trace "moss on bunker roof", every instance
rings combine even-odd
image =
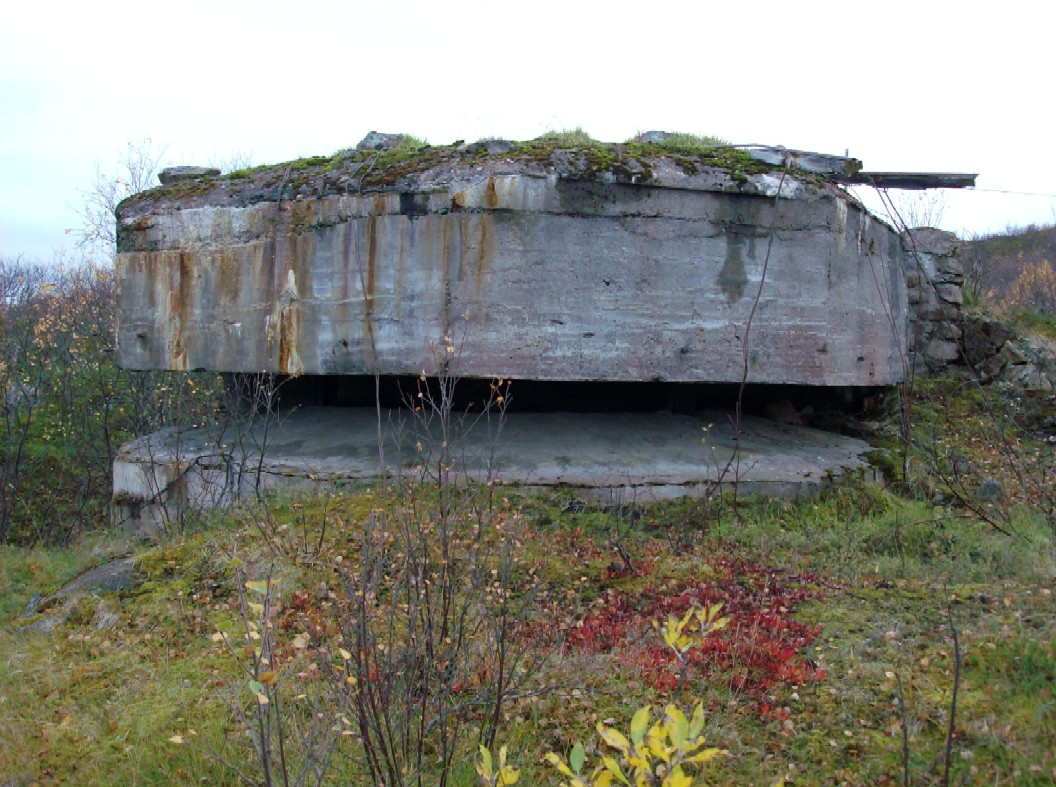
[[[288,162],[240,170],[224,175],[177,182],[134,195],[121,204],[120,210],[140,210],[165,203],[177,208],[254,204],[258,202],[320,197],[350,193],[376,193],[390,191],[433,191],[450,183],[479,177],[521,174],[540,176],[556,175],[571,180],[596,180],[646,186],[655,184],[655,170],[676,168],[689,176],[709,170],[726,172],[734,181],[774,170],[768,165],[752,160],[746,150],[728,146],[678,145],[632,141],[623,143],[573,142],[555,134],[524,142],[484,141],[467,144],[460,142],[445,146],[409,145],[386,150],[344,149],[330,156],[315,156]]]

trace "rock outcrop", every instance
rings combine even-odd
[[[192,166],[177,166],[163,169],[158,176],[160,183],[164,186],[175,184],[184,181],[193,181],[205,178],[211,178],[221,175],[220,170],[216,168]]]
[[[1020,334],[1010,325],[986,313],[966,315],[963,319],[963,343],[965,359],[984,384],[1003,383],[1031,397],[1050,398],[1054,390],[1053,382],[1056,378],[1056,348],[1039,337],[1033,338]]]

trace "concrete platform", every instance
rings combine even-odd
[[[595,496],[633,491],[638,500],[705,495],[737,484],[739,492],[789,496],[812,494],[833,479],[850,474],[874,475],[864,456],[869,444],[854,438],[754,417],[744,418],[738,456],[732,413],[715,411],[692,416],[663,413],[510,413],[506,417],[470,415],[455,419],[449,432],[449,462],[459,479],[539,488],[564,487]],[[435,417],[430,424],[405,410],[382,411],[383,451],[379,451],[378,414],[371,408],[303,408],[273,421],[226,429],[167,430],[140,438],[121,448],[114,465],[115,517],[128,531],[151,530],[181,510],[225,505],[256,490],[299,487],[322,483],[357,484],[376,480],[383,472],[392,477],[417,477],[434,469],[441,458],[444,431]]]

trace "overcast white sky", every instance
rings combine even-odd
[[[620,142],[640,130],[663,129],[716,135],[737,143],[762,143],[857,156],[868,170],[979,172],[977,191],[949,193],[943,224],[958,233],[1003,230],[1006,226],[1056,222],[1056,159],[1048,150],[1055,112],[1052,98],[1055,6],[1040,2],[733,2],[581,2],[566,0],[360,3],[311,1],[53,2],[41,0],[7,6],[0,29],[0,257],[48,258],[72,242],[65,230],[79,225],[78,212],[98,166],[112,172],[127,142],[150,138],[169,164],[205,164],[248,154],[255,163],[272,163],[353,146],[371,129],[408,132],[436,144],[494,136],[526,140],[552,128],[582,127],[598,139]],[[1035,193],[1022,197],[991,190]]]

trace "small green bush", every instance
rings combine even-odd
[[[549,130],[536,139],[539,141],[555,144],[561,146],[589,146],[597,143],[582,127],[577,127],[573,129],[557,130]]]

